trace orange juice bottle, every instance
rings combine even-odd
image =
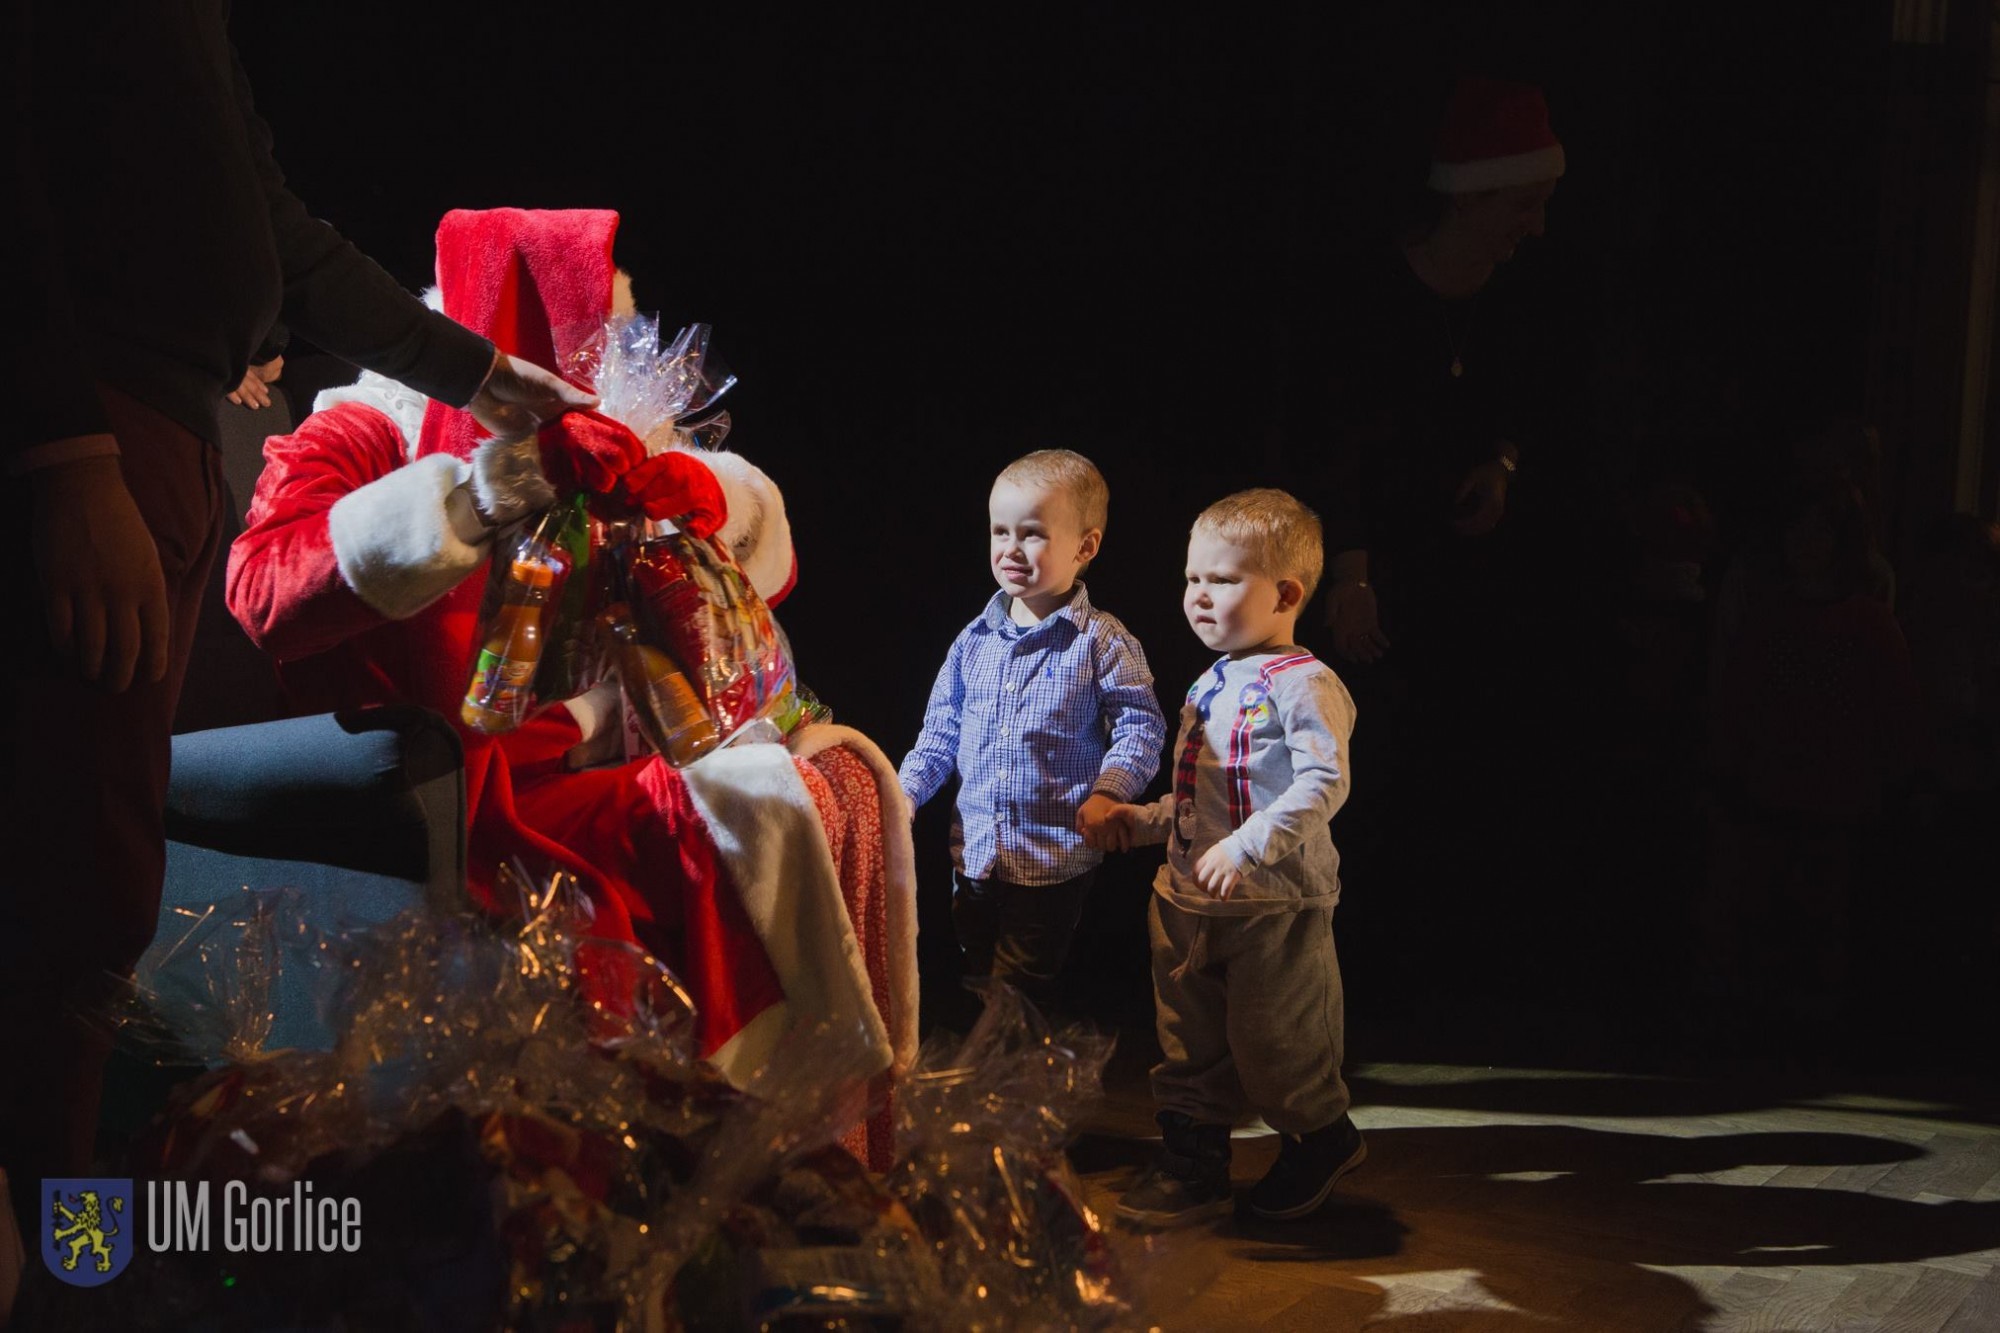
[[[716,725],[701,702],[692,683],[669,654],[640,642],[630,609],[624,602],[608,607],[601,620],[611,639],[612,658],[630,705],[635,709],[640,728],[654,748],[676,767],[684,766],[713,748],[719,739]]]
[[[556,566],[531,545],[523,547],[510,566],[501,602],[488,638],[475,663],[460,718],[470,728],[489,735],[509,731],[520,724],[531,702],[532,684],[543,650],[543,628],[557,574]]]

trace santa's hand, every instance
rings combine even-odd
[[[1234,860],[1217,844],[1209,848],[1197,861],[1194,872],[1197,883],[1213,897],[1219,900],[1226,900],[1241,880],[1241,873]]]
[[[465,410],[495,436],[521,437],[570,409],[597,407],[597,397],[568,383],[546,369],[496,350],[495,359],[486,379]]]
[[[487,528],[498,527],[549,507],[559,496],[543,470],[540,440],[529,437],[516,439],[496,438],[485,441],[475,451],[471,460],[471,488],[480,523]]]
[[[31,541],[51,645],[60,656],[74,651],[82,676],[120,693],[131,684],[136,669],[150,683],[163,679],[168,665],[170,618],[158,549],[123,478],[119,460],[114,454],[46,467],[31,473],[34,492]]]
[[[621,480],[622,498],[650,519],[672,519],[681,530],[699,538],[707,538],[721,529],[728,518],[728,503],[713,470],[697,456],[683,450],[668,449],[632,467]]]
[[[579,740],[565,753],[565,766],[573,771],[622,760],[624,756],[624,730],[622,724],[622,689],[616,681],[606,681],[583,694],[564,701],[561,705],[578,726]]]

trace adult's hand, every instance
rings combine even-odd
[[[1373,587],[1363,580],[1335,583],[1328,591],[1327,620],[1336,653],[1344,659],[1364,663],[1375,662],[1390,648],[1390,641],[1380,628],[1377,599]]]
[[[280,355],[265,363],[249,366],[239,387],[227,395],[228,401],[251,410],[257,410],[271,405],[272,400],[268,386],[277,383],[283,374],[283,359]]]
[[[1510,472],[1502,462],[1496,459],[1474,467],[1463,478],[1455,496],[1459,513],[1453,522],[1454,529],[1463,537],[1479,537],[1492,533],[1504,516]]]
[[[59,655],[75,655],[82,676],[116,693],[131,685],[136,670],[155,683],[164,677],[168,666],[170,621],[163,574],[154,540],[125,484],[118,457],[112,454],[41,468],[29,474],[34,495],[31,534],[39,590],[52,646]]]
[[[530,362],[496,351],[494,363],[484,383],[466,408],[478,422],[495,436],[522,436],[533,432],[538,426],[571,409],[596,407],[598,400],[594,395],[569,384],[553,373]]]

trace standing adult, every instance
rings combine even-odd
[[[1371,248],[1329,314],[1332,337],[1326,364],[1310,368],[1332,389],[1324,420],[1333,435],[1320,484],[1332,557],[1326,619],[1335,653],[1351,662],[1375,662],[1392,648],[1384,617],[1419,622],[1450,596],[1451,584],[1466,575],[1467,552],[1501,529],[1513,478],[1521,464],[1525,384],[1511,293],[1487,293],[1523,241],[1543,235],[1546,206],[1566,165],[1540,90],[1523,85],[1467,78],[1452,95],[1423,197],[1386,245]]]
[[[9,409],[0,464],[30,499],[32,569],[21,569],[3,593],[10,636],[0,767],[8,829],[0,871],[0,1157],[28,1236],[37,1235],[39,1178],[81,1174],[91,1157],[106,1042],[74,1017],[102,977],[126,973],[153,937],[161,888],[170,727],[204,587],[220,539],[222,494],[216,411],[277,319],[336,354],[471,411],[491,429],[593,400],[426,308],[289,193],[226,31],[227,0],[102,7],[12,0],[5,7],[10,93],[7,209],[0,211],[15,283]]]
[[[1426,181],[1409,208],[1347,265],[1299,331],[1302,351],[1287,431],[1296,483],[1327,522],[1328,586],[1318,625],[1300,624],[1307,643],[1333,662],[1357,699],[1356,801],[1346,816],[1357,872],[1393,864],[1403,884],[1425,888],[1468,875],[1500,834],[1492,822],[1517,765],[1523,706],[1512,694],[1523,672],[1525,583],[1514,490],[1517,476],[1532,476],[1539,383],[1532,312],[1506,267],[1523,243],[1544,233],[1546,207],[1566,166],[1543,96],[1534,86],[1465,78],[1450,96]]]

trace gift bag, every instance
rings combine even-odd
[[[684,764],[764,723],[775,740],[798,725],[802,711],[790,650],[767,606],[719,540],[660,530],[617,551],[625,599],[611,605],[602,621],[611,657],[636,724],[650,747],[677,765]]]

